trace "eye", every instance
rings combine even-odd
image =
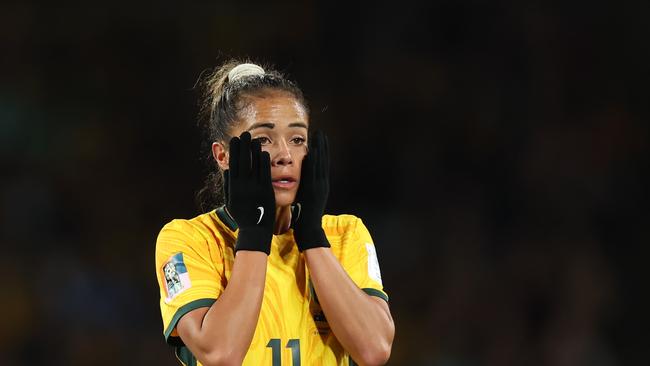
[[[302,137],[295,137],[290,141],[294,144],[299,145],[303,145],[305,143],[306,139]]]
[[[259,136],[261,137],[256,137],[255,140],[259,141],[261,145],[266,145],[271,143],[271,141],[268,137],[264,136]]]

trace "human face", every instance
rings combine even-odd
[[[271,177],[275,195],[276,207],[289,206],[294,202],[299,185],[302,161],[307,152],[308,124],[308,116],[304,107],[292,95],[282,92],[269,92],[260,96],[250,97],[251,101],[249,107],[244,110],[237,126],[232,132],[234,136],[238,136],[245,131],[251,132],[252,139],[258,139],[261,144],[262,151],[266,151],[270,154],[271,168]]]

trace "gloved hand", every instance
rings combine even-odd
[[[275,197],[271,179],[270,157],[268,152],[262,152],[259,141],[251,141],[251,133],[245,132],[239,137],[234,137],[230,140],[229,153],[229,169],[224,172],[226,196],[226,208],[239,227],[239,232],[234,251],[244,250],[259,251],[269,254],[275,219]]]
[[[301,252],[308,249],[319,247],[331,247],[322,228],[322,219],[329,192],[329,151],[327,139],[323,132],[317,130],[309,141],[309,151],[302,163],[300,182],[293,212],[296,216],[293,223],[294,237]]]

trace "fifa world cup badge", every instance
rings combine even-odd
[[[176,253],[163,265],[162,269],[165,281],[165,286],[167,294],[166,301],[168,303],[178,295],[192,286],[191,284],[188,272],[183,260],[183,253]]]

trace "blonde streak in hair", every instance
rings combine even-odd
[[[215,75],[209,82],[210,84],[210,90],[212,102],[211,103],[211,115],[213,115],[216,109],[219,100],[222,93],[223,93],[226,80],[228,73],[220,74]]]

